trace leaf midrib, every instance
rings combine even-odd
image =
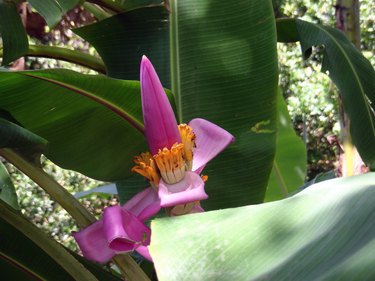
[[[42,281],[47,280],[41,276],[33,270],[32,269],[17,261],[11,257],[2,252],[0,252],[0,259],[2,259],[12,264],[16,267],[18,268],[25,273],[32,277],[36,280],[40,280]]]
[[[288,192],[286,184],[284,179],[282,175],[278,164],[275,157],[273,168],[276,177],[279,184],[279,187],[282,194],[284,198],[287,198],[288,196]]]
[[[18,74],[42,80],[72,91],[78,94],[96,102],[104,106],[115,113],[120,116],[124,119],[132,126],[141,133],[144,134],[144,128],[143,124],[139,121],[132,115],[125,111],[120,107],[113,103],[94,94],[78,87],[53,79],[39,76],[24,72],[19,72]]]
[[[178,4],[173,0],[170,3],[171,8],[173,11],[170,16],[171,20],[170,25],[170,47],[171,53],[170,51],[171,61],[171,85],[172,91],[175,95],[176,99],[175,99],[177,110],[177,116],[179,122],[183,122],[182,102],[181,93],[181,86],[179,52],[179,45],[178,22]]]

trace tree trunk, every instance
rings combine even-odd
[[[337,0],[335,8],[336,8],[336,27],[345,33],[349,40],[360,50],[361,46],[360,41],[359,4],[359,0]],[[341,101],[341,97],[339,97],[339,110],[342,127],[341,131],[344,154],[340,157],[341,171],[341,176],[351,176],[351,175],[363,173],[363,163],[355,147],[352,143],[352,140],[350,134],[350,122],[348,117],[344,111]]]

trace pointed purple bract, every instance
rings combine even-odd
[[[174,143],[181,142],[181,140],[176,119],[173,111],[165,92],[154,68],[146,56],[143,56],[141,62],[140,77],[142,104],[145,132],[150,151],[152,155],[157,154],[158,150],[165,147],[170,149]]]

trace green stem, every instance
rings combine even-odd
[[[0,150],[0,156],[4,157],[9,162],[25,174],[42,188],[58,203],[71,215],[82,228],[90,225],[96,221],[95,217],[73,196],[63,187],[59,184],[50,176],[41,169],[37,167],[32,163],[28,161],[20,155],[12,150],[10,149],[4,148]],[[113,258],[114,262],[118,267],[126,280],[135,281],[149,281],[148,277],[133,259],[128,255],[118,255]]]
[[[105,74],[106,72],[105,66],[102,60],[88,54],[60,47],[51,46],[35,45],[29,45],[29,48],[24,56],[43,57],[50,58],[60,60],[62,60],[73,63],[92,69],[101,73]],[[1,57],[3,52],[0,48],[0,55]]]
[[[121,254],[117,255],[112,259],[117,266],[124,275],[125,279],[131,281],[150,281],[150,279],[134,260],[134,259],[129,256],[129,255],[124,254]]]
[[[93,281],[98,280],[92,273],[84,268],[82,264],[77,261],[73,256],[60,245],[55,241],[51,239],[43,232],[31,223],[24,217],[18,212],[13,209],[8,205],[0,200],[0,217],[15,228],[26,236],[37,245],[45,252],[72,276],[76,280],[86,281],[91,280]],[[22,270],[28,270],[26,267]],[[18,265],[18,266],[22,268],[22,265]]]
[[[170,48],[171,52],[170,53],[171,77],[171,81],[172,91],[175,95],[176,106],[177,106],[178,121],[182,122],[183,118],[182,114],[181,93],[181,88],[180,79],[181,81],[180,73],[179,50],[179,42],[178,13],[177,8],[178,10],[178,4],[176,0],[171,0],[170,3],[166,0],[166,7],[172,11],[170,15],[170,31],[169,29],[170,37]]]

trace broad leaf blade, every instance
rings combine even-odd
[[[302,50],[305,56],[309,54],[312,46],[317,45],[324,45],[322,71],[328,74],[340,91],[344,108],[351,122],[350,129],[353,142],[356,146],[362,158],[366,164],[372,165],[375,160],[375,122],[374,109],[373,105],[375,101],[375,72],[370,63],[364,57],[346,37],[341,31],[330,27],[314,24],[299,20],[291,19],[283,19],[278,21],[279,39],[283,41],[290,41],[297,40],[301,41]],[[286,37],[291,29],[293,31],[291,38]],[[295,30],[298,36],[296,38]]]
[[[164,87],[169,87],[170,83],[169,74],[169,63],[168,12],[164,6],[138,9],[129,12],[117,15],[97,23],[73,30],[74,32],[92,44],[96,49],[102,58],[107,68],[108,75],[112,77],[130,80],[139,80],[139,74],[140,62],[142,55],[147,55],[154,65],[158,66],[157,70]],[[110,25],[111,29],[107,29]]]
[[[0,144],[0,148],[13,148],[17,149],[32,148],[40,151],[44,150],[44,149],[47,144],[46,140],[27,130],[18,125],[0,117],[0,137],[1,135]]]
[[[32,6],[34,8],[41,14],[46,21],[48,25],[48,26],[52,27],[56,25],[61,19],[63,12],[62,8],[58,3],[56,0],[39,1],[37,0],[29,0],[29,2]]]
[[[28,0],[28,1],[45,19],[49,27],[53,27],[58,23],[59,23],[62,17],[65,13],[76,5],[78,4],[79,0],[42,0],[44,1],[36,0]]]
[[[278,100],[278,123],[276,149],[276,153],[272,170],[268,184],[265,201],[272,201],[282,199],[289,195],[299,187],[303,185],[306,175],[307,161],[306,148],[301,138],[296,133],[293,127],[288,111],[286,103],[280,92],[279,91]]]
[[[4,165],[0,161],[0,200],[1,200],[8,204],[13,208],[17,210],[21,209],[20,208],[18,204],[17,194],[16,193],[15,188]]]
[[[235,142],[208,165],[203,172],[209,177],[205,187],[210,199],[201,202],[205,209],[214,209],[245,205],[251,203],[259,203],[263,201],[268,179],[272,166],[275,150],[277,71],[276,42],[275,25],[271,1],[202,1],[198,0],[188,1],[175,1],[171,1],[172,89],[176,96],[177,107],[180,121],[185,122],[197,117],[204,118],[224,128],[236,137]]]
[[[142,119],[139,82],[115,80],[101,76],[84,75],[71,71],[55,70],[47,71],[17,72],[0,72],[0,107],[10,112],[15,119],[26,129],[38,135],[47,140],[49,144],[48,149],[45,153],[48,158],[64,168],[76,170],[94,178],[107,181],[113,181],[127,178],[133,165],[132,160],[134,155],[146,150],[147,146],[142,133]]]
[[[375,173],[365,175],[326,181],[310,187],[290,198],[270,203],[239,208],[222,210],[167,219],[158,219],[152,222],[152,239],[150,248],[155,264],[159,280],[275,280],[279,281],[304,280],[371,280],[375,279],[375,226],[374,222],[375,218]]]
[[[54,0],[57,1],[59,5],[62,9],[63,13],[65,13],[72,9],[73,8],[82,1],[78,0]]]
[[[4,51],[3,52],[2,65],[6,65],[22,56],[27,53],[28,47],[28,42],[27,35],[22,23],[20,16],[17,11],[15,3],[10,1],[0,0],[0,34],[2,38]]]

